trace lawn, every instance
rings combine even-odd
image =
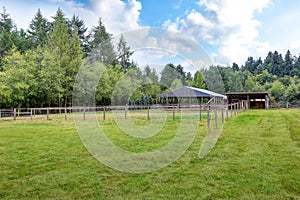
[[[237,116],[229,119],[224,126],[221,137],[211,152],[203,159],[199,159],[199,150],[206,135],[207,126],[205,120],[200,122],[195,139],[184,155],[170,165],[153,172],[137,174],[117,171],[104,165],[90,155],[81,142],[71,116],[65,121],[62,116],[58,117],[52,115],[49,121],[44,118],[13,120],[0,120],[0,199],[300,199],[300,110],[292,109],[290,110],[248,110]],[[180,117],[172,121],[172,116],[168,116],[161,133],[147,139],[130,137],[119,129],[113,119],[108,117],[104,122],[103,118],[98,120],[108,136],[114,144],[129,151],[144,152],[159,149],[168,143],[173,137],[180,124]],[[144,116],[134,118],[135,123],[146,126],[149,122]]]

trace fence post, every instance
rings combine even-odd
[[[65,120],[67,120],[67,109],[65,105],[64,112],[65,116]]]
[[[125,106],[125,119],[127,119],[127,103]]]
[[[14,108],[13,111],[13,116],[14,120],[16,120],[16,116],[17,112],[16,114],[16,108]]]
[[[215,117],[215,124],[217,130],[218,128],[218,119],[217,112],[217,108],[216,106],[214,111]]]
[[[30,112],[30,118],[32,121],[33,113],[33,109],[31,107]]]
[[[0,119],[1,117],[2,114],[1,113],[1,108],[0,111]]]
[[[235,102],[234,107],[234,116],[236,116],[237,112],[236,114],[236,110],[237,106]]]
[[[147,115],[147,119],[150,120],[150,106],[148,106]]]
[[[201,107],[201,103],[199,107],[199,121],[203,120],[202,119]]]
[[[226,106],[226,120],[228,120],[228,103]]]
[[[85,121],[86,117],[86,112],[85,114],[86,110],[86,107],[84,107],[83,110],[83,118]]]
[[[106,112],[105,114],[106,110],[104,105],[103,110],[103,117],[104,121],[106,118]]]
[[[173,120],[175,120],[175,106],[173,106]]]
[[[221,112],[222,116],[222,124],[224,124],[224,110],[223,106],[221,110],[222,114]]]
[[[210,106],[208,106],[207,115],[207,120],[208,132],[210,132]]]
[[[49,120],[49,107],[47,107],[47,120]]]

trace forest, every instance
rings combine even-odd
[[[90,30],[86,26],[84,20],[74,15],[71,19],[67,18],[61,9],[57,10],[51,22],[38,10],[31,21],[27,30],[18,28],[4,7],[0,15],[0,108],[60,106],[71,106],[75,79],[79,69],[84,63],[86,59],[100,44],[105,46],[106,51],[105,60],[100,54],[100,59],[106,69],[98,83],[95,95],[95,104],[100,105],[111,105],[114,87],[121,77],[131,71],[135,78],[127,84],[141,85],[132,92],[132,96],[128,100],[128,104],[142,105],[153,104],[157,95],[167,90],[185,85],[206,89],[225,94],[227,92],[269,92],[272,107],[284,106],[287,102],[294,106],[300,105],[300,56],[292,55],[289,50],[283,55],[276,51],[268,53],[265,58],[254,59],[250,55],[242,66],[235,63],[230,66],[211,66],[207,69],[202,69],[193,74],[186,72],[181,65],[167,64],[159,74],[155,69],[148,66],[142,69],[132,59],[133,52],[127,43],[125,38],[121,36],[117,45],[111,43],[112,34],[108,33],[100,17],[97,25]]]

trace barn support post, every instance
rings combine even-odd
[[[231,112],[231,118],[233,115],[233,104],[231,102],[230,106]]]
[[[248,105],[247,106],[249,110],[251,107],[250,101],[250,97],[251,96],[247,95],[247,101]]]

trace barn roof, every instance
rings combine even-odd
[[[268,92],[234,92],[230,93],[226,93],[227,97],[231,99],[234,99],[247,100],[248,98],[253,99],[262,99],[269,98],[268,96]]]
[[[193,98],[200,97],[205,98],[220,97],[224,99],[228,98],[224,95],[213,92],[208,90],[196,88],[188,86],[183,86],[170,91],[169,92],[158,95],[158,97],[167,97],[186,98],[195,97]]]

